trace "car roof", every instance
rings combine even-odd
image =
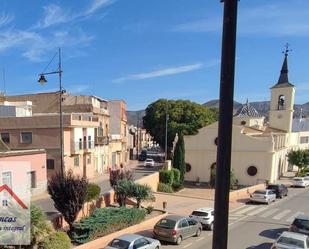
[[[215,210],[213,208],[205,207],[201,208],[199,208],[194,210],[194,211],[203,212],[209,212]]]
[[[285,237],[297,239],[302,240],[306,239],[308,236],[303,234],[291,232],[284,231],[279,238],[281,237]]]
[[[119,239],[124,240],[130,242],[132,242],[136,240],[136,239],[143,238],[143,236],[136,234],[124,234],[126,235],[122,235],[114,239]]]
[[[295,219],[309,220],[309,216],[307,215],[300,214],[302,215],[298,215]]]
[[[161,219],[167,219],[171,220],[178,221],[184,218],[188,218],[184,216],[174,215],[169,215]]]

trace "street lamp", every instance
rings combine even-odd
[[[63,176],[64,170],[64,162],[63,157],[64,153],[63,140],[63,117],[62,108],[63,94],[65,91],[62,86],[62,72],[63,72],[61,68],[61,50],[59,47],[58,54],[58,68],[56,71],[48,72],[43,72],[38,76],[40,77],[38,81],[42,86],[47,82],[45,75],[54,74],[58,74],[59,78],[59,104],[60,132],[60,171]],[[55,56],[54,56],[46,68],[47,68]]]

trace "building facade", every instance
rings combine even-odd
[[[269,114],[269,123],[265,123],[265,118],[260,115],[248,102],[237,112],[233,119],[232,138],[232,151],[231,166],[240,185],[252,185],[257,183],[266,181],[275,182],[285,172],[292,169],[294,165],[289,165],[286,154],[287,155],[289,151],[297,149],[309,149],[309,130],[304,128],[300,129],[296,129],[295,125],[300,123],[293,118],[293,111],[295,91],[294,85],[290,83],[288,77],[287,54],[285,56],[278,82],[270,89],[271,93],[270,109]],[[212,180],[216,168],[218,123],[216,122],[199,130],[198,134],[193,136],[185,136],[185,157],[188,164],[188,171],[185,175],[185,179],[189,181],[195,181],[208,182]]]

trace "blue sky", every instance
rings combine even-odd
[[[218,0],[79,0],[72,1],[66,0],[57,1],[45,0],[0,0],[0,67],[5,69],[6,89],[7,94],[16,94],[57,90],[58,78],[54,75],[48,77],[48,83],[42,87],[37,82],[37,76],[45,67],[57,51],[58,46],[62,48],[63,64],[63,85],[69,91],[76,94],[92,94],[108,99],[125,99],[129,110],[143,109],[151,102],[159,98],[188,99],[201,103],[219,97],[219,84],[223,3]],[[235,100],[243,102],[249,97],[249,101],[269,100],[269,89],[278,79],[283,58],[282,51],[286,42],[290,43],[293,50],[289,57],[290,81],[296,85],[296,103],[305,103],[309,101],[309,47],[308,43],[309,33],[309,0],[241,0],[239,6],[235,92]],[[54,70],[57,66],[56,59],[47,70]],[[0,86],[3,91],[3,80],[0,76]]]

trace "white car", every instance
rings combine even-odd
[[[200,208],[195,210],[194,210],[190,216],[189,217],[201,223],[204,229],[205,228],[206,228],[210,230],[213,230],[214,214],[214,209],[212,208]]]
[[[309,240],[307,235],[291,232],[286,232],[285,230],[277,240],[272,246],[271,249],[308,249],[309,247]]]
[[[154,160],[152,159],[146,159],[144,163],[144,165],[145,167],[152,166],[152,168],[155,164]]]
[[[263,203],[270,204],[270,203],[275,201],[276,199],[276,195],[274,191],[265,189],[267,190],[257,190],[253,193],[250,196],[250,201],[253,202]]]
[[[304,188],[308,186],[309,184],[309,180],[306,180],[305,177],[294,177],[293,179],[292,186],[297,187],[304,187]]]
[[[141,236],[142,235],[132,234],[126,234],[114,239],[110,242],[106,248],[107,249],[139,249],[137,248],[146,249],[160,249],[161,245],[159,240],[153,239]]]

